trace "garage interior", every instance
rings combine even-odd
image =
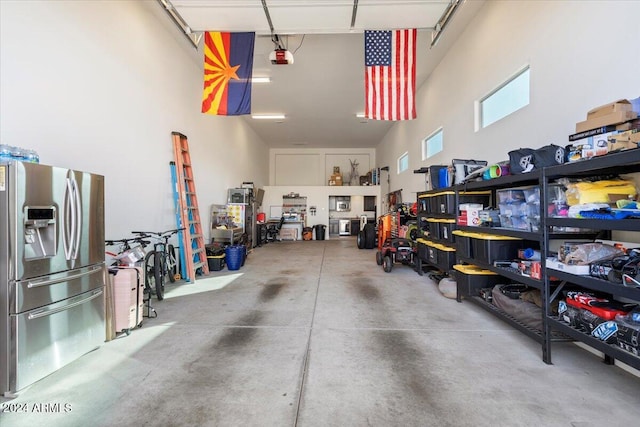
[[[248,181],[265,190],[262,211],[282,204],[283,194],[303,194],[317,211],[307,225],[331,224],[330,197],[376,197],[375,216],[388,210],[385,195],[401,189],[404,201],[414,202],[425,187],[425,177],[411,171],[465,157],[499,162],[513,149],[565,143],[588,109],[614,100],[640,97],[637,75],[640,59],[632,50],[640,35],[638,2],[463,1],[432,47],[439,20],[454,1],[172,1],[188,31],[168,15],[167,1],[0,1],[0,142],[37,150],[41,163],[90,171],[105,176],[105,237],[121,239],[136,229],[158,230],[175,228],[175,208],[169,164],[173,159],[171,131],[188,135],[206,237],[210,238],[209,206],[226,203],[228,190]],[[538,343],[471,303],[443,297],[434,281],[401,264],[388,273],[375,264],[375,251],[357,249],[355,236],[328,235],[324,241],[278,241],[253,248],[239,271],[224,270],[167,286],[165,300],[153,302],[158,314],[127,335],[121,335],[9,398],[1,398],[0,424],[12,425],[235,425],[533,425],[558,426],[633,425],[640,416],[639,372],[622,364],[606,365],[601,355],[573,342],[553,343],[553,364],[542,362]],[[418,27],[417,119],[402,123],[358,118],[364,103],[362,30],[372,28]],[[271,77],[269,85],[253,84],[253,111],[263,114],[285,112],[286,118],[278,122],[201,114],[203,53],[196,37],[204,30],[257,31],[253,74]],[[531,67],[531,104],[487,128],[475,129],[474,103],[525,65]],[[353,157],[361,161],[363,171],[389,166],[379,186],[331,187],[326,183],[336,163],[344,170]],[[441,127],[445,133],[445,148],[433,158],[423,159],[420,142]],[[270,65],[274,30],[294,54],[293,65]],[[408,152],[408,171],[398,172],[398,158]],[[266,3],[275,29],[264,19]],[[618,237],[640,242],[634,232]]]

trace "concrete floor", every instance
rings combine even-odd
[[[375,264],[374,250],[358,250],[353,237],[322,241],[276,242],[253,250],[241,270],[216,272],[191,284],[169,285],[165,301],[153,303],[159,315],[128,335],[123,335],[22,391],[15,400],[2,400],[1,426],[8,426],[281,426],[637,426],[640,419],[640,379],[618,367],[604,365],[599,358],[569,342],[553,344],[553,366],[542,363],[540,345],[473,304],[444,298],[433,282],[399,263],[390,274]]]

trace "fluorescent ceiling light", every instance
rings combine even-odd
[[[282,114],[257,114],[252,116],[253,119],[266,119],[271,120],[284,119],[286,115]]]
[[[271,81],[270,77],[252,77],[252,83],[270,83]]]
[[[356,117],[359,118],[365,118],[365,114],[363,113],[356,113]]]

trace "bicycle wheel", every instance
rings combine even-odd
[[[155,284],[156,298],[160,301],[164,299],[164,277],[166,273],[165,254],[160,252],[155,254],[154,259],[154,272]]]
[[[146,254],[145,259],[145,292],[149,293],[150,296],[155,293],[156,279],[155,270],[156,272],[155,261],[155,251],[151,251]]]
[[[175,249],[173,245],[169,244],[167,252],[167,264],[169,280],[171,283],[175,283],[176,279],[176,276],[178,272],[178,267],[176,257]]]

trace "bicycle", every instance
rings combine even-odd
[[[168,243],[171,236],[185,229],[183,228],[159,232],[133,231],[132,234],[137,234],[142,238],[151,238],[156,240],[153,250],[148,252],[145,257],[145,281],[154,292],[158,302],[164,299],[165,276],[168,276],[170,282],[174,283],[179,276],[177,272],[177,263],[174,246]]]

